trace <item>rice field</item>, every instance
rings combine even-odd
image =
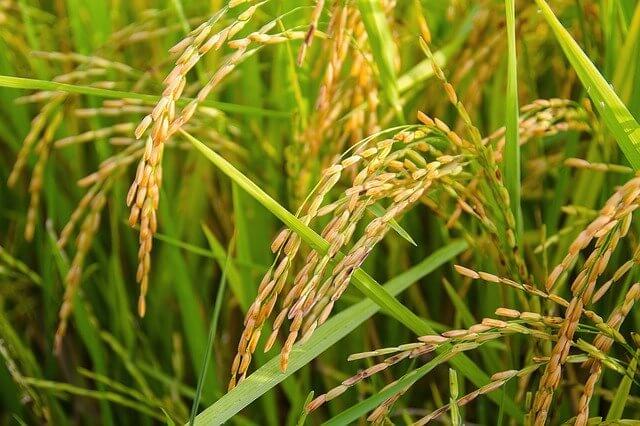
[[[557,425],[640,425],[640,417],[640,222],[634,212],[640,205],[640,2],[633,0],[263,0],[158,1],[0,0],[0,425],[108,425],[344,425],[348,424]]]

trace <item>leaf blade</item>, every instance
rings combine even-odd
[[[518,99],[517,64],[515,25],[515,0],[506,0],[505,7],[508,45],[507,72],[506,115],[505,119],[506,131],[505,137],[506,141],[505,148],[505,185],[509,194],[511,208],[515,218],[518,243],[522,234],[522,216],[520,195],[521,187],[521,157],[518,133],[519,129],[518,116],[519,112]]]
[[[88,86],[71,84],[27,78],[10,76],[4,75],[0,75],[0,87],[31,90],[60,91],[70,93],[96,96],[100,97],[120,99],[127,98],[136,99],[156,104],[160,100],[160,96],[118,90],[114,90]],[[241,114],[256,115],[285,118],[290,117],[290,113],[285,111],[278,111],[222,102],[206,100],[200,103],[201,105],[216,108],[222,111]],[[184,106],[193,99],[187,98],[182,98],[176,102],[179,106]]]
[[[325,350],[347,335],[360,324],[377,312],[380,308],[370,300],[363,300],[332,317],[314,333],[307,343],[295,345],[290,358],[289,367],[285,373],[280,372],[278,355],[274,357],[263,366],[250,375],[236,387],[213,404],[196,417],[195,425],[219,424],[227,420],[267,391],[301,368]],[[384,288],[391,294],[396,295],[458,254],[466,248],[466,242],[456,241],[435,252],[420,263],[387,283]]]
[[[635,170],[640,170],[640,126],[619,97],[569,33],[563,26],[547,3],[543,0],[535,0],[541,12],[551,27],[568,60],[569,60],[594,103],[595,107],[601,115],[606,126],[612,134],[627,159]]]

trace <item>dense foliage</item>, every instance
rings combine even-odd
[[[635,424],[640,415],[640,312],[634,305],[640,297],[640,222],[634,214],[640,203],[640,3],[633,0],[474,1],[460,0],[265,0],[76,1],[0,0],[0,424],[252,424],[267,425],[376,423],[425,424],[433,420],[453,424]]]

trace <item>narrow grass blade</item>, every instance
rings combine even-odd
[[[185,35],[189,33],[191,29],[184,11],[184,8],[181,0],[171,0],[171,3],[177,14],[180,24]]]
[[[621,420],[624,411],[632,384],[633,378],[637,372],[638,361],[640,358],[640,350],[637,350],[627,369],[627,373],[621,380],[610,407],[607,415],[606,420],[611,421]]]
[[[240,273],[236,267],[237,261],[236,259],[231,260],[230,255],[217,240],[209,228],[203,224],[202,229],[220,268],[225,269],[230,288],[239,302],[244,312],[248,309],[252,301],[244,286],[243,285]]]
[[[189,424],[193,426],[196,417],[198,405],[199,405],[208,366],[210,359],[213,342],[215,338],[216,332],[226,285],[227,270],[228,270],[230,255],[230,250],[227,250],[227,254],[225,266],[224,266],[218,289],[210,324],[207,345],[199,378],[197,384],[195,397],[194,397],[190,415]]]
[[[236,387],[217,401],[196,417],[196,425],[222,424],[259,397],[315,358],[327,349],[346,336],[367,319],[379,311],[380,307],[370,300],[363,300],[332,317],[314,333],[307,343],[294,345],[287,371],[283,374],[279,369],[279,357],[275,356],[262,367],[249,376]],[[389,294],[396,295],[403,291],[418,280],[424,277],[446,262],[452,259],[466,248],[466,242],[456,241],[435,252],[417,265],[386,283],[384,287]]]
[[[304,426],[307,416],[307,411],[303,408],[300,416],[297,423],[297,426]],[[314,395],[314,391],[311,391],[308,395],[302,407],[306,407],[312,400]]]
[[[632,113],[638,113],[633,107],[633,97],[635,93],[637,101],[637,95],[633,85],[639,64],[640,40],[640,3],[638,3],[635,8],[631,22],[624,42],[619,52],[618,59],[613,72],[613,84],[620,94],[620,98],[629,105]]]
[[[518,120],[518,94],[515,22],[515,0],[506,0],[505,4],[508,50],[507,73],[506,114],[505,120],[506,130],[506,138],[504,166],[505,184],[509,194],[511,206],[516,222],[517,241],[519,242],[522,234],[522,217],[520,197],[521,175],[521,159],[518,132],[519,125]]]
[[[154,238],[168,244],[182,249],[186,252],[199,256],[217,260],[220,266],[223,267],[226,260],[226,252],[224,247],[222,247],[213,234],[206,234],[210,231],[206,228],[202,228],[208,241],[215,244],[214,248],[210,250],[191,244],[170,236],[159,232],[154,235]],[[242,262],[236,258],[232,261],[239,267],[248,268],[261,273],[266,272],[269,266],[250,262]],[[230,271],[229,278],[231,281],[231,269]],[[214,239],[210,241],[209,236]]]
[[[160,100],[160,96],[151,95],[125,91],[107,89],[81,85],[77,85],[57,82],[10,76],[4,75],[0,75],[0,86],[10,88],[30,90],[58,91],[70,93],[89,95],[107,98],[123,99],[127,98],[140,100],[154,104]],[[290,112],[269,110],[229,103],[214,101],[202,101],[201,105],[218,109],[225,112],[252,115],[273,117],[290,118]],[[192,99],[188,98],[182,98],[176,102],[179,106],[186,106]]]
[[[434,52],[434,57],[437,63],[440,67],[444,68],[447,60],[453,55],[459,51],[473,28],[474,19],[477,15],[478,11],[478,7],[472,7],[460,28],[458,29],[454,38],[440,50]],[[433,69],[431,64],[431,60],[428,58],[423,60],[398,77],[398,87],[401,94],[415,88],[421,83],[433,76]]]
[[[400,236],[410,243],[414,246],[417,246],[417,244],[411,236],[396,220],[392,220],[390,223],[391,228]],[[375,216],[380,217],[384,215],[384,210],[381,205],[377,204],[372,204],[369,209]]]
[[[200,300],[196,292],[192,277],[187,266],[187,262],[182,253],[172,246],[164,246],[163,251],[167,264],[161,266],[171,265],[171,272],[162,274],[162,278],[171,280],[171,287],[177,299],[184,334],[189,352],[190,360],[194,370],[199,374],[199,369],[206,350],[205,346],[207,337],[207,321],[199,315],[192,314],[199,311]],[[166,204],[160,203],[159,208],[160,215],[164,228],[168,235],[178,235],[176,220],[169,212],[169,208]],[[204,390],[209,397],[221,393],[219,383],[214,382],[211,387]],[[166,193],[161,195],[166,198]]]
[[[173,421],[169,415],[166,410],[162,409],[163,413],[165,417],[165,424],[168,426],[174,426],[175,424],[175,422]]]
[[[569,33],[562,25],[549,6],[544,0],[535,0],[541,12],[551,27],[566,56],[574,68],[581,81],[602,117],[606,126],[612,134],[629,162],[635,170],[640,170],[640,126],[612,88]]]
[[[104,402],[111,402],[137,411],[155,419],[162,421],[164,418],[150,407],[127,398],[120,394],[108,391],[87,389],[67,383],[40,379],[28,377],[24,377],[23,382],[36,388],[48,390],[58,393],[62,393],[75,396],[95,399]]]

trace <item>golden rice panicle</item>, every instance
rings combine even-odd
[[[69,269],[65,278],[65,290],[61,307],[59,313],[59,321],[54,340],[54,350],[59,353],[62,346],[62,341],[66,333],[68,325],[68,319],[72,312],[74,298],[81,282],[84,263],[93,239],[99,227],[101,214],[107,200],[107,193],[111,185],[110,181],[97,191],[89,203],[89,209],[83,221],[78,234],[76,244],[76,252]]]
[[[522,255],[521,248],[517,246],[516,235],[516,224],[514,215],[510,205],[509,193],[502,180],[502,174],[496,160],[493,150],[484,144],[480,131],[473,123],[466,107],[460,100],[427,43],[421,38],[421,46],[430,60],[434,74],[442,85],[450,102],[455,108],[464,125],[469,137],[470,143],[460,139],[464,143],[459,145],[462,150],[473,155],[474,159],[480,166],[479,176],[486,182],[489,190],[487,195],[491,196],[491,202],[485,203],[492,214],[493,222],[499,225],[493,229],[499,231],[494,233],[501,249],[506,255],[507,261],[505,265],[510,273],[520,279],[525,281],[529,280],[528,271]],[[433,120],[442,132],[451,132],[448,126],[439,119]],[[490,216],[485,216],[488,220]]]
[[[244,323],[245,327],[238,345],[238,350],[232,366],[229,388],[233,387],[246,376],[247,370],[261,334],[263,325],[272,312],[280,293],[284,289],[292,262],[297,255],[301,240],[299,236],[293,233],[288,229],[284,229],[276,237],[271,246],[272,251],[278,253],[278,259],[272,268],[265,274],[258,290],[258,295],[246,314]],[[307,225],[317,216],[319,208],[327,194],[340,179],[343,167],[340,163],[326,170],[320,183],[312,195],[311,201],[301,209],[301,219]],[[269,339],[265,347],[270,347],[275,341],[275,336]],[[279,316],[284,320],[284,314]]]
[[[300,40],[305,38],[305,32],[286,30],[277,34],[268,34],[279,22],[279,19],[274,19],[255,31],[240,39],[230,40],[252,19],[259,7],[267,2],[263,1],[251,5],[237,16],[233,22],[221,30],[210,36],[197,49],[197,53],[193,52],[191,63],[187,62],[192,68],[199,58],[213,48],[217,50],[226,43],[233,51],[211,77],[208,82],[201,87],[193,101],[188,104],[171,124],[168,134],[173,134],[190,120],[199,104],[206,99],[211,91],[245,59],[257,50],[248,50],[249,46],[253,43],[264,45],[278,44],[292,40]],[[219,15],[211,19],[209,25],[213,25],[225,10],[223,8]],[[181,73],[175,70],[166,78],[168,80]],[[187,55],[189,51],[187,47],[183,55]],[[201,41],[196,37],[193,42]]]
[[[339,385],[326,393],[319,396],[314,399],[306,405],[305,410],[309,412],[316,410],[325,403],[336,398],[360,382],[368,378],[385,370],[391,366],[409,357],[411,350],[407,351],[404,351],[385,359],[381,362],[374,365],[364,370],[360,370],[357,374],[345,380]]]
[[[38,158],[32,174],[29,186],[30,200],[27,216],[25,230],[25,239],[30,242],[34,236],[42,188],[44,180],[45,167],[49,158],[52,142],[55,136],[55,133],[62,122],[62,111],[57,111],[45,129],[35,149]]]
[[[546,290],[552,290],[561,275],[571,267],[577,258],[579,252],[585,248],[595,239],[599,241],[613,230],[618,230],[620,234],[613,242],[615,247],[619,238],[626,235],[633,211],[638,207],[637,197],[640,192],[640,177],[635,177],[629,181],[612,196],[601,210],[599,216],[589,224],[589,226],[580,233],[570,246],[567,254],[560,264],[553,269],[546,281]],[[584,285],[587,273],[579,276],[576,285]],[[597,259],[601,269],[606,265],[603,259]],[[602,253],[610,256],[611,252],[606,246]]]
[[[349,137],[351,143],[361,140],[364,136],[378,132],[380,128],[378,115],[379,97],[378,83],[372,65],[373,61],[371,51],[371,47],[368,42],[368,35],[359,11],[355,11],[353,15],[359,19],[353,29],[353,36],[357,39],[357,46],[367,46],[367,50],[359,49],[353,49],[354,54],[350,72],[350,77],[354,79],[350,105],[346,106],[350,112],[345,127],[345,132]],[[366,108],[361,107],[366,104]]]
[[[328,52],[318,59],[322,72],[321,79],[314,107],[310,112],[308,121],[301,135],[293,146],[296,151],[291,153],[303,162],[298,167],[290,169],[290,180],[294,182],[292,199],[299,204],[305,197],[313,183],[312,162],[317,162],[321,147],[328,147],[331,151],[327,156],[340,153],[343,149],[341,141],[337,133],[342,131],[342,126],[336,126],[332,125],[345,110],[347,101],[349,88],[345,87],[343,92],[338,90],[340,82],[346,72],[344,68],[345,60],[348,56],[354,26],[356,20],[354,7],[348,3],[333,2],[330,8],[330,19],[327,29],[329,38],[323,41],[323,51]],[[322,144],[327,140],[331,140],[332,144]],[[344,96],[336,97],[337,92],[341,92]],[[327,162],[322,161],[323,165]]]
[[[145,148],[143,156],[139,163],[134,181],[127,196],[127,204],[131,207],[129,222],[132,227],[139,223],[140,229],[139,239],[138,266],[136,278],[140,285],[140,295],[138,305],[138,314],[143,317],[145,313],[145,297],[148,286],[150,263],[150,256],[154,235],[157,229],[157,212],[162,175],[161,162],[164,144],[155,144],[152,136],[148,136],[145,143]]]
[[[295,276],[291,286],[287,286],[287,277],[300,243],[300,238],[286,229],[277,235],[271,250],[279,251],[281,255],[261,283],[258,296],[245,317],[245,326],[232,367],[230,388],[245,377],[265,321],[272,312],[279,295],[286,286],[288,290],[265,345],[265,351],[272,347],[285,320],[290,320],[289,332],[280,355],[280,369],[285,371],[295,341],[308,339],[316,328],[328,318],[335,302],[346,289],[352,274],[366,258],[371,249],[388,231],[390,222],[414,204],[435,180],[443,176],[458,173],[461,169],[455,156],[443,156],[429,163],[423,156],[429,150],[421,139],[425,131],[400,133],[393,138],[370,144],[351,156],[327,168],[320,182],[301,211],[301,218],[306,225],[317,216],[332,213],[332,218],[322,231],[322,235],[329,245],[327,252],[311,251],[302,267]],[[338,258],[340,251],[352,240],[357,223],[361,221],[367,208],[380,200],[394,200],[383,215],[372,220],[365,229],[364,234],[343,258]],[[323,206],[325,196],[337,183],[345,169],[361,164],[352,185],[338,201]]]
[[[520,111],[518,127],[520,144],[523,145],[535,138],[552,136],[562,132],[574,131],[582,133],[592,133],[593,129],[588,115],[582,107],[574,102],[566,99],[550,98],[552,99],[538,99],[522,107]],[[502,162],[505,144],[505,127],[501,127],[483,140],[484,144],[495,144],[494,155],[497,162]]]
[[[590,372],[584,385],[583,392],[579,400],[578,407],[578,412],[575,422],[575,426],[586,426],[589,416],[589,404],[594,393],[596,384],[600,378],[602,371],[602,363],[599,359],[591,358],[583,365],[590,368]],[[620,327],[622,323],[640,297],[640,283],[635,283],[627,292],[622,303],[614,309],[607,322],[607,326],[617,331]],[[600,332],[595,338],[593,344],[596,348],[606,354],[613,344],[613,339],[605,334]]]
[[[329,12],[330,18],[327,31],[328,37],[323,43],[326,54],[316,59],[322,73],[314,108],[310,113],[308,121],[296,147],[299,152],[295,153],[310,165],[302,164],[290,179],[295,182],[294,199],[302,199],[308,191],[311,177],[311,163],[317,160],[317,156],[322,154],[327,158],[333,158],[368,135],[377,133],[380,129],[378,113],[379,100],[378,91],[378,84],[372,64],[373,60],[366,30],[358,8],[353,3],[333,2]],[[335,126],[334,122],[344,116],[344,126]]]
[[[153,236],[157,229],[157,211],[159,200],[159,192],[162,181],[162,168],[161,163],[164,146],[170,135],[168,130],[175,119],[176,102],[181,96],[186,84],[186,75],[196,64],[201,57],[200,48],[205,44],[215,22],[222,16],[221,12],[189,34],[189,36],[171,49],[172,53],[181,53],[174,68],[164,81],[165,88],[161,98],[149,115],[145,116],[134,132],[136,137],[141,138],[148,128],[152,127],[150,134],[146,137],[145,148],[127,197],[127,205],[131,207],[129,222],[131,226],[140,225],[140,244],[138,256],[138,267],[136,278],[140,285],[140,295],[138,305],[138,314],[143,317],[146,309],[145,298],[148,286]]]
[[[478,279],[488,282],[501,284],[518,289],[525,293],[545,299],[566,307],[570,303],[558,295],[548,293],[541,290],[536,286],[531,284],[525,284],[487,272],[481,271],[477,271],[458,265],[454,265],[456,272],[464,276],[475,280]]]
[[[342,5],[337,2],[331,7],[331,17],[328,27],[328,32],[330,36],[328,48],[329,56],[319,89],[315,105],[316,111],[329,110],[329,100],[335,89],[350,46],[349,39],[353,32],[353,28],[356,24],[356,15],[354,9],[347,4]]]
[[[341,216],[334,216],[337,225],[343,222],[342,226],[348,226],[341,231],[339,227],[322,232],[333,237],[327,239],[330,244],[328,255],[320,261],[321,268],[316,267],[312,279],[298,283],[300,290],[293,289],[292,296],[295,301],[288,309],[287,317],[292,320],[289,334],[281,354],[281,369],[285,371],[293,344],[301,333],[305,341],[313,331],[327,319],[335,303],[347,288],[352,275],[364,261],[373,247],[384,237],[390,228],[389,223],[413,205],[438,177],[456,169],[437,161],[426,164],[425,169],[418,169],[411,172],[404,171],[410,179],[393,179],[394,173],[382,173],[370,181],[358,182],[358,175],[353,187],[345,193],[352,195],[346,206],[353,211],[346,210]],[[364,234],[356,242],[343,259],[339,260],[333,269],[325,273],[325,266],[352,237],[355,224],[359,222],[363,211],[373,202],[381,199],[393,199],[394,203],[383,215],[374,219],[365,227]],[[355,199],[356,189],[369,198],[362,200]],[[375,164],[373,160],[365,170],[369,170]],[[347,223],[343,218],[349,218]],[[392,154],[389,158],[395,158]]]
[[[186,38],[172,48],[171,52],[179,55],[174,68],[164,80],[164,89],[160,101],[156,104],[151,113],[144,117],[134,132],[136,138],[140,138],[151,128],[145,146],[145,150],[127,197],[127,203],[131,208],[129,221],[131,226],[140,225],[140,246],[138,256],[138,267],[136,278],[140,285],[140,295],[138,305],[139,315],[143,317],[146,309],[145,298],[149,282],[152,241],[157,228],[157,212],[162,175],[161,161],[164,147],[169,137],[186,125],[192,117],[199,105],[219,83],[225,77],[249,54],[247,47],[253,42],[264,44],[272,44],[305,37],[303,32],[287,31],[274,35],[266,33],[277,24],[277,19],[239,40],[229,40],[245,27],[257,10],[264,2],[253,2],[228,25],[215,33],[212,29],[228,10],[245,2],[233,2],[189,34]],[[177,114],[176,105],[186,86],[186,74],[194,68],[202,56],[212,49],[217,50],[226,43],[235,50],[204,86],[200,88],[194,100]]]
[[[8,186],[13,187],[16,183],[27,162],[29,155],[36,144],[42,132],[47,125],[48,121],[58,108],[64,97],[60,97],[45,104],[40,111],[32,121],[29,131],[22,145],[10,174],[7,182]]]
[[[612,277],[603,284],[600,287],[594,294],[592,298],[592,302],[595,303],[601,299],[608,291],[614,284],[618,282],[630,272],[632,268],[640,263],[640,246],[635,251],[632,258],[621,265],[618,268],[613,274]]]
[[[258,337],[253,338],[250,336],[259,336],[263,325],[267,317],[271,314],[279,294],[284,287],[292,261],[297,254],[301,239],[286,228],[274,239],[272,250],[280,252],[284,255],[279,261],[273,271],[269,271],[265,276],[260,286],[258,295],[247,314],[245,321],[245,329],[241,338],[238,349],[237,361],[232,366],[232,378],[229,386],[235,385],[236,376],[242,378],[246,373],[255,344],[247,347],[246,342],[257,342]],[[318,215],[320,206],[326,195],[338,181],[344,168],[343,164],[348,164],[347,167],[352,166],[361,161],[361,157],[354,156],[325,170],[321,181],[313,193],[309,203],[302,210],[302,221],[307,224]],[[266,350],[272,346],[277,336],[277,331],[286,314],[286,307],[278,316],[274,323],[274,329],[265,346]],[[294,283],[298,283],[301,279],[315,264],[312,258],[317,256],[317,252],[312,252],[307,259],[307,265],[298,274]],[[284,307],[292,299],[288,296]],[[299,284],[293,288],[299,288]]]
[[[442,164],[429,163],[426,168],[427,172],[417,182],[410,184],[404,182],[396,188],[391,187],[394,203],[391,207],[386,210],[385,214],[369,223],[365,229],[364,234],[354,245],[344,259],[338,262],[331,274],[331,285],[324,288],[320,288],[316,294],[314,304],[317,304],[303,328],[304,333],[322,324],[326,319],[334,302],[339,298],[346,289],[352,274],[362,263],[370,251],[384,236],[388,230],[390,221],[399,216],[416,201],[429,188],[439,172],[438,168]],[[418,176],[422,172],[414,172],[412,176]]]
[[[468,394],[456,399],[455,404],[458,406],[465,406],[479,397],[485,395],[501,388],[509,380],[519,375],[524,375],[524,373],[530,373],[530,369],[525,369],[521,370],[508,370],[496,373],[492,375],[489,383],[475,390]],[[413,424],[417,426],[422,426],[427,424],[436,419],[446,412],[451,408],[451,403],[448,403],[428,415],[423,417]]]
[[[580,252],[595,239],[595,248],[587,259],[571,285],[573,297],[566,310],[563,324],[557,335],[557,341],[552,350],[550,359],[541,378],[530,413],[536,425],[545,424],[555,389],[560,383],[563,365],[566,361],[576,329],[585,306],[591,301],[598,277],[603,273],[613,252],[621,239],[625,237],[629,229],[633,212],[639,207],[638,198],[640,194],[640,177],[634,177],[611,196],[602,209],[599,216],[584,230],[577,237],[571,245],[567,255],[563,260],[551,273],[547,281],[547,289],[552,289],[561,274],[572,266]]]
[[[326,393],[318,396],[304,407],[307,412],[314,411],[327,402],[339,396],[360,382],[380,372],[401,361],[425,355],[434,351],[441,345],[450,344],[451,348],[443,362],[462,352],[475,349],[485,342],[496,339],[505,334],[523,331],[527,333],[532,331],[521,326],[516,322],[508,322],[487,318],[481,324],[477,324],[466,330],[451,330],[438,335],[429,335],[420,337],[419,342],[352,355],[348,360],[353,360],[393,354],[382,361],[370,367],[343,381],[337,386]],[[521,370],[510,370],[497,373],[492,376],[490,383],[467,395],[457,400],[458,405],[465,405],[472,401],[479,396],[489,393],[499,388],[513,377],[529,374],[539,366],[535,365]],[[387,414],[392,406],[408,388],[405,388],[386,400],[371,413],[367,420],[375,422],[379,420]],[[449,405],[447,405],[420,420],[418,424],[425,424],[448,410]],[[537,332],[534,336],[548,340],[552,337],[542,332]],[[394,385],[397,382],[391,382],[387,387]]]
[[[299,49],[297,57],[297,65],[300,66],[303,64],[308,48],[310,47],[314,37],[318,24],[321,15],[324,7],[325,0],[316,0],[316,4],[313,10],[310,23],[309,28],[305,36],[304,40]]]

